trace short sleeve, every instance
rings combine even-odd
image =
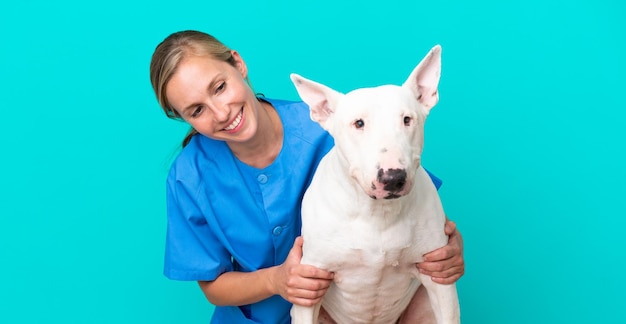
[[[194,186],[187,186],[184,181],[177,179],[173,170],[168,178],[166,194],[167,208],[167,227],[164,270],[164,275],[170,279],[181,280],[204,280],[209,281],[213,280],[222,273],[233,269],[230,253],[222,246],[206,220],[205,214],[211,211],[201,210],[197,201],[198,192],[191,192],[188,188],[198,188]]]

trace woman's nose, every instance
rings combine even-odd
[[[213,105],[211,108],[214,118],[217,122],[224,122],[228,121],[229,115],[229,110],[227,105],[216,104],[218,105]]]

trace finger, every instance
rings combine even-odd
[[[430,275],[435,272],[440,272],[448,268],[450,268],[450,265],[446,266],[443,262],[423,262],[417,264],[417,267],[420,272]]]
[[[303,254],[302,250],[303,242],[303,238],[299,235],[295,240],[293,245],[289,253],[288,258],[290,259],[294,259],[294,262],[299,263],[300,263]]]
[[[428,253],[423,256],[424,262],[436,262],[445,260],[449,259],[455,255],[457,254],[452,246],[448,245],[447,245],[436,250],[435,250]]]
[[[421,262],[416,265],[418,270],[423,273],[433,274],[434,273],[441,273],[449,270],[447,269],[463,268],[465,267],[465,263],[461,257],[454,257],[443,261],[431,262]]]
[[[322,298],[326,290],[312,290],[297,288],[292,288],[288,290],[288,300],[292,301],[293,302],[292,300],[317,300]]]
[[[327,280],[312,280],[308,279],[306,280],[302,279],[293,282],[288,289],[289,294],[297,297],[310,298],[316,298],[324,294],[327,289],[329,288],[331,281]]]
[[[445,269],[435,270],[431,270],[420,268],[419,269],[420,273],[430,276],[434,277],[445,278],[452,277],[456,275],[461,274],[461,276],[464,272],[464,265],[454,265],[454,266],[443,268]]]
[[[445,224],[444,230],[445,234],[449,236],[453,234],[456,230],[456,223],[452,221],[448,220],[447,220]]]
[[[430,262],[424,262],[417,264],[417,268],[422,272],[428,272],[428,274],[437,273],[439,273],[451,268],[460,266],[462,265],[458,263],[454,263],[453,260],[446,260],[448,261]]]
[[[439,273],[434,273],[430,275],[432,280],[438,283],[446,284],[450,284],[455,282],[463,276],[465,271],[464,265],[459,266],[451,268],[443,272]]]
[[[432,281],[436,282],[437,283],[447,285],[452,284],[459,280],[460,278],[463,274],[462,273],[460,274],[456,274],[450,277],[445,278],[435,277],[431,277]]]
[[[328,289],[330,285],[330,281],[324,282],[321,280],[316,280],[319,282],[315,282],[311,280],[309,280],[302,283],[297,287],[289,287],[287,290],[287,294],[286,299],[293,303],[297,303],[303,305],[312,305],[320,301]]]
[[[430,252],[424,255],[424,261],[435,261],[448,259],[458,255],[462,257],[462,242],[459,236],[456,235],[460,232],[455,231],[453,235],[449,239],[447,245],[440,248],[436,250]]]
[[[444,260],[440,260],[432,262],[427,261],[421,262],[416,264],[417,268],[422,270],[434,272],[435,271],[443,271],[450,268],[464,266],[464,261],[462,257],[458,255],[452,257]]]
[[[302,266],[298,267],[297,272],[300,276],[306,278],[315,279],[332,280],[334,277],[334,273],[309,265],[300,265]]]
[[[450,284],[455,282],[463,276],[464,272],[460,272],[456,272],[449,275],[432,275],[425,273],[422,274],[429,277],[430,277],[432,281],[441,284]]]
[[[293,248],[295,251],[299,251],[301,255],[302,254],[302,250],[303,244],[304,241],[302,236],[297,236],[294,242]]]

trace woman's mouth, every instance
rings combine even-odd
[[[242,108],[239,113],[236,117],[234,121],[229,125],[225,128],[223,130],[230,132],[236,131],[242,123],[243,117],[243,108]]]

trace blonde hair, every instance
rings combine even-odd
[[[156,48],[152,56],[150,67],[150,78],[153,89],[160,105],[168,118],[180,120],[182,119],[178,112],[174,109],[168,101],[165,90],[168,83],[177,70],[179,64],[184,58],[192,55],[197,56],[208,56],[215,59],[226,62],[233,66],[236,65],[231,49],[211,35],[202,32],[191,30],[187,30],[174,33],[165,38]],[[193,135],[197,134],[196,130],[192,128],[183,141],[182,147],[187,145]]]

